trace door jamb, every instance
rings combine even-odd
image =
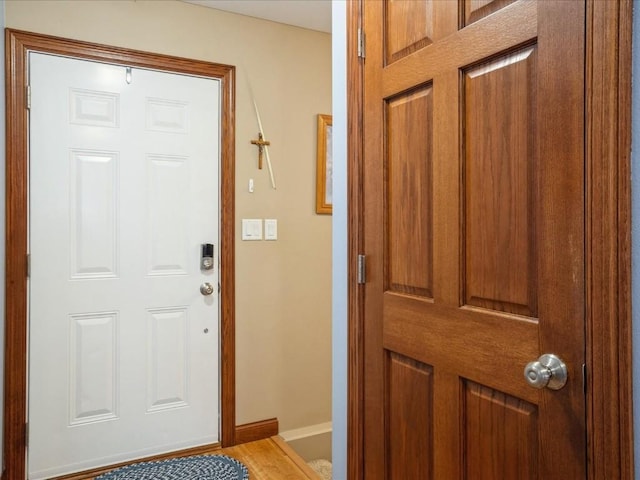
[[[634,478],[633,443],[631,313],[631,196],[630,173],[631,119],[631,55],[632,1],[606,2],[587,0],[586,47],[586,219],[586,300],[586,365],[587,445],[588,479],[615,478],[630,480]],[[364,208],[361,183],[362,171],[363,60],[356,55],[362,0],[347,0],[348,94],[348,165],[349,231],[348,235],[349,285],[348,446],[348,480],[364,479],[362,421],[363,389],[363,349],[364,313],[362,303],[363,288],[356,284],[354,272],[358,254],[363,254],[362,247]]]
[[[362,480],[364,476],[364,330],[364,285],[358,284],[358,254],[364,254],[363,158],[364,138],[362,128],[364,109],[363,103],[364,95],[364,60],[359,43],[361,36],[363,14],[362,9],[364,0],[347,0],[347,110],[348,114],[347,123],[348,228],[348,371],[347,426],[347,480]]]
[[[220,293],[221,310],[220,359],[220,434],[222,447],[235,445],[235,237],[234,228],[235,204],[235,66],[226,65],[108,46],[15,30],[7,28],[5,33],[6,103],[6,282],[4,398],[4,464],[2,480],[26,478],[27,363],[27,207],[28,155],[27,72],[28,52],[33,51],[109,63],[219,79],[221,83],[221,182]]]

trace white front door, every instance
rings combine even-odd
[[[129,76],[125,67],[30,53],[30,194],[29,413],[28,471],[30,479],[40,479],[178,449],[217,442],[219,429],[219,325],[218,282],[220,81],[133,68]],[[215,244],[214,270],[200,270],[202,243]],[[207,281],[216,288],[211,295],[202,295],[199,286]]]

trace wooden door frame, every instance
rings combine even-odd
[[[634,479],[633,450],[631,310],[631,195],[630,172],[631,122],[631,56],[632,0],[611,1],[587,0],[586,43],[586,140],[586,332],[587,472],[590,479],[612,478],[630,480]],[[363,367],[364,363],[363,340],[364,325],[363,288],[356,283],[357,254],[365,254],[363,238],[364,200],[362,187],[363,151],[362,115],[363,111],[363,60],[357,54],[362,0],[348,0],[347,7],[348,149],[349,286],[348,443],[348,480],[363,480]]]
[[[28,58],[28,52],[40,52],[102,62],[219,79],[221,83],[221,212],[220,261],[221,267],[220,388],[220,433],[222,446],[235,445],[235,218],[235,66],[226,65],[108,46],[15,30],[5,29],[6,103],[6,250],[5,277],[6,281],[4,399],[4,461],[3,480],[26,478],[27,361],[27,264],[26,260],[28,241],[28,118],[26,93]]]

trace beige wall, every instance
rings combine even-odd
[[[331,217],[314,214],[316,113],[331,113],[331,35],[250,18],[171,0],[65,1],[7,0],[6,5],[6,27],[117,46],[235,65],[237,69],[236,134],[236,221],[237,393],[237,422],[241,424],[273,417],[279,417],[281,431],[329,421],[331,417],[331,341],[330,337],[331,271]],[[267,170],[257,170],[256,148],[248,143],[258,132],[249,90],[255,94],[268,140],[277,182],[277,190],[271,190]],[[274,242],[240,242],[240,219],[244,218],[278,218],[279,241]],[[255,179],[255,194],[247,193],[248,178]]]

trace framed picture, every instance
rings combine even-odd
[[[332,214],[332,115],[319,114],[317,125],[317,167],[316,190],[316,214]]]

